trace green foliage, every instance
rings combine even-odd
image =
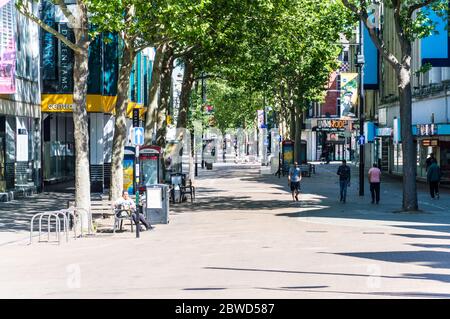
[[[263,99],[260,92],[247,92],[244,87],[233,87],[227,84],[227,82],[223,80],[213,80],[208,82],[208,97],[207,104],[212,105],[214,109],[214,118],[217,124],[217,127],[224,132],[228,128],[247,128],[255,126],[255,118],[258,109],[263,109]]]

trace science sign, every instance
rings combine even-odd
[[[14,29],[15,25],[15,0],[8,1],[4,0],[0,0],[0,94],[14,94],[16,91],[15,79],[16,57],[16,49]]]

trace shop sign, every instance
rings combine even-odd
[[[75,104],[49,104],[48,107],[48,111],[73,111],[74,105]]]
[[[42,37],[42,47],[41,51],[42,59],[42,76],[43,80],[56,80],[56,54],[55,50],[56,42],[56,38],[50,33],[43,30]],[[48,26],[55,29],[55,7],[52,2],[48,0],[44,0],[40,3],[42,3],[43,20]]]
[[[417,127],[417,136],[432,136],[437,134],[437,125],[433,124],[419,124],[415,127]]]
[[[384,128],[377,128],[376,133],[377,136],[381,137],[385,136],[389,137],[392,136],[392,132],[393,132],[392,128],[386,127]]]
[[[71,93],[73,89],[73,53],[70,48],[60,41],[59,48],[59,89],[61,93]],[[72,32],[66,24],[59,24],[59,32],[64,36],[70,40],[72,40]]]
[[[344,131],[347,126],[348,122],[347,120],[318,120],[318,123],[317,130],[322,131]]]
[[[439,144],[439,140],[435,140],[425,139],[426,140],[422,140],[422,146],[438,146]]]

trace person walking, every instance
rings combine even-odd
[[[435,199],[435,195],[436,196],[438,200],[440,198],[439,193],[439,185],[441,177],[441,171],[439,166],[438,165],[436,160],[435,159],[429,167],[428,166],[427,175],[427,180],[429,184],[430,190],[430,194],[432,199]]]
[[[298,162],[294,162],[294,165],[289,169],[288,180],[288,184],[290,187],[292,193],[292,197],[293,201],[298,201],[298,197],[300,190],[300,182],[302,178],[301,170],[298,164]]]
[[[425,162],[426,167],[426,171],[428,171],[428,169],[435,160],[436,162],[436,160],[433,153],[430,153],[428,158],[426,160],[426,164]]]
[[[372,201],[371,202],[373,205],[376,201],[376,204],[379,204],[380,198],[380,190],[381,172],[376,163],[374,163],[372,168],[369,169],[368,173],[368,177],[370,185],[370,189]]]
[[[350,178],[351,174],[350,167],[346,165],[346,160],[342,160],[342,165],[338,167],[337,175],[339,175],[340,193],[340,202],[346,203],[347,186],[348,188],[350,185]]]

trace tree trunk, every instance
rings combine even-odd
[[[87,87],[89,71],[88,66],[88,54],[89,44],[87,7],[83,4],[79,4],[80,9],[79,14],[80,28],[74,28],[76,43],[80,50],[74,52],[74,69],[73,73],[74,79],[74,89],[73,98],[74,106],[73,113],[74,129],[75,151],[75,207],[90,210],[90,173],[88,115],[86,109]],[[86,231],[91,228],[87,216],[83,214],[83,225],[80,226]]]
[[[290,140],[295,140],[296,121],[295,106],[292,100],[292,91],[290,87],[288,85],[288,98],[287,102],[288,108],[290,112],[290,127],[289,132]]]
[[[145,128],[145,145],[151,145],[153,141],[153,133],[156,127],[156,123],[158,106],[158,90],[160,85],[162,65],[164,54],[167,45],[168,44],[164,43],[159,45],[156,50],[155,59],[153,65],[151,83],[149,92],[148,97],[148,103],[146,115]]]
[[[290,123],[289,136],[290,140],[295,140],[296,124],[296,116],[295,107],[292,105],[290,108]]]
[[[115,111],[116,115],[112,151],[111,183],[110,192],[110,200],[114,200],[120,197],[123,189],[123,166],[124,150],[127,134],[126,118],[128,103],[128,95],[130,84],[130,75],[132,70],[135,53],[130,49],[129,45],[125,45],[123,51],[123,58],[118,81],[118,96]]]
[[[297,106],[293,109],[295,109],[294,114],[295,112],[295,127],[294,142],[295,140],[294,147],[294,158],[300,165],[301,163],[301,134],[302,126],[301,128],[302,120],[302,114],[301,107]]]
[[[163,59],[161,76],[160,83],[161,88],[160,93],[160,100],[158,104],[156,120],[157,133],[156,136],[156,144],[164,149],[166,145],[166,141],[167,123],[166,118],[170,105],[171,87],[172,81],[173,65],[174,59],[173,55],[174,53],[173,48],[169,47],[165,53]]]
[[[396,70],[398,83],[398,89],[400,101],[400,116],[403,159],[403,202],[402,209],[405,211],[418,211],[418,206],[416,180],[417,158],[417,150],[414,141],[411,128],[412,124],[412,100],[411,77],[411,71],[410,67],[411,59],[411,47],[405,44],[404,49],[402,63]]]
[[[191,57],[187,57],[185,60],[185,64],[184,73],[181,92],[180,101],[179,116],[178,114],[177,128],[186,128],[188,123],[187,122],[187,116],[189,108],[191,91],[194,81],[194,68],[193,61]]]

